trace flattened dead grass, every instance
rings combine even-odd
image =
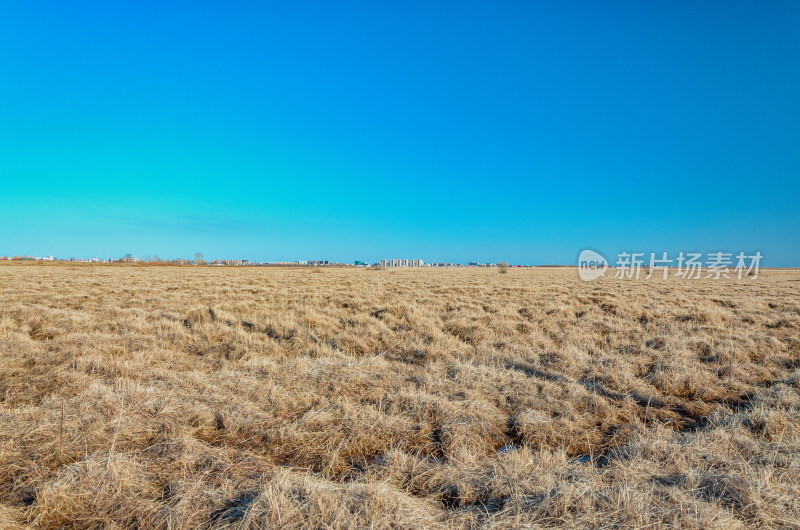
[[[756,281],[669,280],[580,282],[574,270],[512,270],[503,275],[484,270],[425,270],[391,271],[173,267],[0,265],[0,528],[205,528],[611,526],[755,527],[800,526],[800,273],[764,270]]]

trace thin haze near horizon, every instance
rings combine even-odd
[[[761,251],[764,266],[800,266],[800,210],[797,205],[800,153],[800,3],[748,2],[514,2],[374,3],[270,2],[2,3],[0,13],[0,254],[192,257],[198,250],[209,258],[366,260],[407,257],[438,261],[497,261],[572,264],[583,247],[601,250],[609,258],[619,251]]]

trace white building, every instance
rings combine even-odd
[[[409,267],[418,268],[424,266],[424,261],[421,259],[381,259],[380,265],[386,267]]]

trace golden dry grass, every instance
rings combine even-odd
[[[0,528],[253,528],[642,526],[721,527],[799,527],[800,517],[800,273],[764,270],[756,281],[580,281],[575,270],[440,270],[374,271],[332,268],[321,271],[242,268],[28,265],[0,265]]]

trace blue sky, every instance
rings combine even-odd
[[[385,257],[418,257],[428,260],[574,263],[581,248],[598,248],[610,258],[619,251],[762,251],[765,266],[800,266],[800,3],[796,2],[275,2],[18,2],[0,3],[0,254],[191,257],[196,251],[219,258],[369,260]]]

